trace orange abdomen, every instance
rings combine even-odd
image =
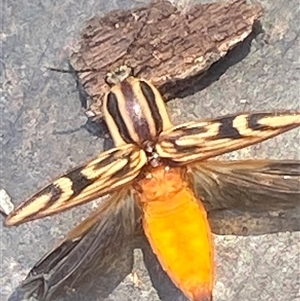
[[[162,266],[172,280],[185,294],[190,300],[197,301],[207,301],[211,300],[213,285],[213,246],[210,228],[207,218],[206,212],[200,201],[196,199],[195,195],[182,178],[180,172],[182,170],[173,168],[165,169],[162,167],[151,172],[152,178],[144,180],[140,183],[145,193],[141,194],[139,198],[142,203],[143,211],[143,224],[144,230],[154,252],[157,256]]]

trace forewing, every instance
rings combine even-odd
[[[132,269],[133,255],[131,243],[138,217],[135,210],[135,203],[130,193],[126,190],[122,190],[120,193],[115,193],[100,205],[98,209],[68,234],[63,241],[41,259],[32,269],[25,280],[17,289],[15,293],[21,298],[25,298],[36,297],[39,301],[60,300],[100,300],[109,294]]]
[[[244,161],[210,161],[193,164],[190,169],[190,173],[194,188],[199,196],[199,199],[203,200],[208,211],[213,232],[220,234],[236,234],[241,235],[300,230],[300,226],[297,214],[300,208],[300,161],[253,160],[248,160]]]
[[[121,188],[128,184],[138,176],[142,167],[146,164],[147,160],[145,152],[130,144],[121,147],[112,149],[99,155],[98,157],[91,161],[74,169],[56,180],[34,195],[28,200],[21,204],[12,212],[8,216],[5,221],[5,225],[10,226],[15,225],[54,214],[87,202]]]
[[[171,164],[180,165],[185,165],[192,162],[207,159],[213,157],[255,144],[300,126],[300,112],[282,112],[280,113],[245,113],[233,115],[229,115],[201,122],[192,122],[179,125],[165,131],[160,135],[156,150],[159,156],[163,158],[167,158]]]

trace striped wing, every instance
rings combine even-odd
[[[214,157],[258,143],[297,127],[300,125],[300,112],[295,113],[289,112],[284,112],[280,113],[246,113],[226,116],[201,122],[192,122],[179,125],[163,132],[160,136],[156,149],[159,156],[166,158],[171,164],[180,165],[185,165],[189,163]]]
[[[87,202],[119,189],[127,185],[139,175],[141,169],[147,162],[146,153],[130,143],[121,147],[115,148],[101,154],[93,160],[85,164],[78,167],[59,178],[31,197],[31,198],[20,205],[13,211],[9,214],[5,221],[5,225],[9,226],[16,225],[32,220],[48,216]]]
[[[68,234],[63,241],[41,259],[32,269],[26,278],[13,294],[9,300],[19,300],[28,299],[33,296],[42,301],[65,300],[75,301],[90,300],[102,300],[131,272],[133,263],[133,256],[132,237],[134,233],[138,216],[135,210],[135,202],[126,188],[118,192],[113,193],[112,196],[102,203],[91,215]]]
[[[299,219],[300,201],[300,161],[253,160],[239,161],[213,161],[202,162],[194,164],[190,167],[191,182],[193,182],[195,191],[199,194],[200,198],[205,201],[205,206],[209,213],[210,222],[213,232],[220,234],[233,234],[238,235],[259,234],[286,231],[300,231]]]

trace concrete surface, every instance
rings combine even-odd
[[[56,176],[102,151],[103,140],[93,137],[83,129],[69,134],[58,134],[57,132],[77,128],[86,123],[72,76],[45,70],[44,66],[63,66],[66,50],[78,34],[83,22],[96,13],[103,14],[111,9],[119,7],[131,7],[141,3],[136,1],[75,1],[71,0],[61,1],[42,0],[22,1],[11,0],[4,2],[1,11],[3,15],[3,30],[0,36],[3,47],[1,62],[2,93],[1,100],[1,142],[2,146],[0,187],[6,189],[17,204]],[[250,53],[236,64],[232,66],[216,81],[203,90],[183,99],[171,101],[169,106],[176,123],[243,110],[283,109],[300,108],[299,99],[299,4],[297,0],[283,1],[260,0],[266,12],[262,22],[269,42],[253,41]],[[225,236],[216,236],[216,263],[217,275],[214,301],[239,301],[262,300],[293,301],[300,300],[299,267],[300,233],[285,232],[277,234],[245,237]],[[88,212],[88,205],[60,215],[8,229],[0,225],[1,241],[0,300],[5,301],[36,261],[60,238]],[[174,290],[168,279],[159,272],[153,278],[154,287],[143,264],[140,251],[136,251],[135,271],[139,282],[129,275],[106,300],[117,301],[185,300],[179,295],[173,298],[169,291]],[[232,157],[283,158],[292,159],[299,158],[299,131],[296,130],[249,149],[233,154]],[[154,271],[159,268],[153,266]]]

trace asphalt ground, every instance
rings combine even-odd
[[[103,14],[112,9],[134,7],[142,2],[116,1],[70,1],[33,0],[29,1],[3,1],[2,6],[2,57],[0,62],[2,79],[1,108],[1,142],[2,146],[1,167],[1,185],[11,196],[14,202],[18,203],[60,174],[96,155],[102,151],[103,140],[93,136],[83,129],[72,131],[85,123],[86,119],[82,112],[74,81],[71,75],[47,71],[44,66],[63,66],[68,47],[72,45],[85,21],[96,13]],[[283,1],[260,1],[265,10],[262,25],[266,33],[264,39],[253,40],[250,50],[245,56],[243,47],[229,55],[221,67],[227,66],[218,79],[213,81],[204,89],[184,98],[173,100],[168,105],[175,123],[247,110],[300,109],[299,96],[299,4],[297,0]],[[214,301],[264,300],[291,301],[300,300],[299,267],[300,232],[285,232],[255,236],[215,236],[216,250],[216,285],[214,293]],[[89,206],[84,206],[56,216],[8,229],[0,225],[1,240],[0,299],[5,301],[35,263],[50,247],[89,212]],[[139,281],[130,275],[104,300],[109,301],[183,300],[156,265],[152,265],[157,274],[152,275],[153,286],[147,271],[144,266],[140,250],[136,251],[134,269]],[[256,158],[299,159],[299,131],[295,130],[263,143],[232,154],[228,158]],[[215,67],[205,80],[210,81],[219,70]],[[96,298],[86,295],[77,300],[96,300]]]

